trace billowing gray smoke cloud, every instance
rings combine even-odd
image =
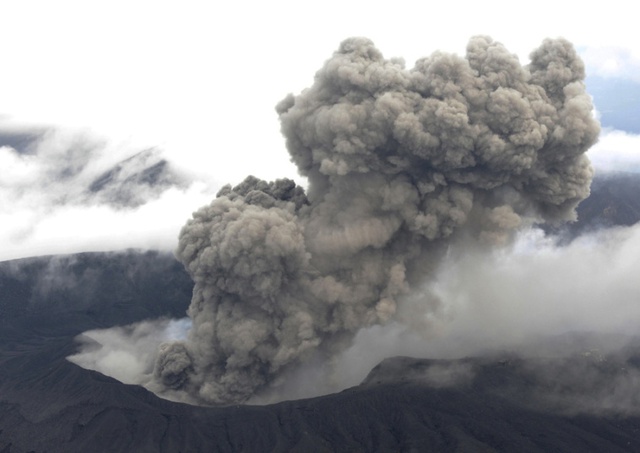
[[[167,388],[185,390],[201,402],[219,404],[241,402],[281,377],[288,369],[315,354],[330,354],[342,349],[359,329],[391,320],[403,298],[430,276],[450,242],[463,238],[491,244],[508,242],[517,227],[534,222],[573,220],[575,205],[588,195],[593,171],[584,153],[596,140],[599,131],[583,81],[585,69],[570,43],[564,40],[546,40],[524,68],[502,45],[485,36],[471,39],[465,58],[440,52],[419,61],[408,71],[400,60],[386,60],[367,38],[349,38],[317,74],[314,85],[297,96],[289,95],[277,108],[291,157],[308,181],[308,193],[288,179],[269,183],[250,177],[236,187],[225,186],[211,204],[197,211],[181,232],[177,254],[196,283],[188,314],[194,322],[187,341],[162,345],[155,371],[156,379]],[[425,293],[424,304],[433,303]]]

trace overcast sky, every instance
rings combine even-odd
[[[525,63],[528,55],[546,37],[562,36],[572,41],[585,61],[589,76],[600,76],[614,84],[621,79],[640,84],[640,32],[627,2],[613,1],[592,6],[548,0],[514,6],[513,2],[370,2],[360,1],[286,2],[175,2],[130,0],[121,2],[39,1],[3,2],[0,7],[3,64],[0,73],[0,133],[23,131],[39,138],[31,147],[38,155],[19,155],[7,144],[0,151],[0,260],[41,254],[138,247],[173,248],[180,227],[194,210],[211,199],[222,183],[237,183],[250,173],[265,179],[297,177],[284,146],[274,107],[288,92],[297,93],[312,83],[314,73],[345,38],[356,35],[370,37],[386,57],[403,57],[410,68],[416,59],[438,50],[463,54],[469,37],[486,33],[502,43]],[[182,184],[145,203],[124,208],[81,197],[81,188],[122,159],[152,146],[180,170]],[[606,129],[592,153],[596,169],[634,168],[640,160],[640,138],[628,131]],[[59,166],[73,167],[72,176],[61,182]],[[47,133],[35,134],[38,127],[46,127]]]

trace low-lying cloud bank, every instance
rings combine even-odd
[[[589,150],[588,155],[595,169],[597,174],[617,172],[629,172],[640,173],[640,135],[613,129],[604,129],[599,136],[599,141]]]
[[[89,130],[75,130],[45,126],[19,124],[6,120],[0,120],[0,222],[4,226],[0,232],[0,260],[50,254],[114,250],[129,248],[173,249],[177,243],[177,234],[183,221],[175,213],[188,216],[191,211],[211,197],[213,189],[208,183],[168,160],[160,148],[139,148],[124,142],[112,142]]]
[[[401,321],[387,326],[378,326],[360,332],[354,344],[344,357],[366,357],[367,353],[376,355],[366,361],[375,362],[386,356],[406,354],[443,358],[455,358],[489,351],[518,349],[540,339],[570,332],[596,332],[635,335],[640,321],[640,295],[635,277],[640,269],[640,225],[626,228],[614,228],[585,235],[564,246],[557,246],[553,237],[545,237],[541,230],[532,230],[521,235],[513,247],[491,252],[451,250],[434,280],[432,290],[441,302],[434,312],[420,312],[419,303],[404,305],[399,317]]]

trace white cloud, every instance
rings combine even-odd
[[[636,172],[640,172],[640,135],[633,134],[618,130],[604,129],[600,135],[599,141],[588,151],[588,155],[596,171],[605,173],[615,171]]]
[[[0,223],[4,226],[0,230],[0,260],[47,254],[111,250],[125,248],[148,248],[167,249],[176,246],[179,230],[193,211],[213,198],[216,188],[202,180],[189,180],[193,175],[187,171],[175,176],[185,179],[170,187],[154,189],[128,180],[131,176],[162,159],[162,155],[154,155],[129,162],[129,166],[123,169],[112,193],[92,193],[90,189],[92,183],[119,163],[141,151],[125,143],[110,142],[90,132],[50,127],[46,133],[38,137],[28,150],[20,153],[8,146],[0,147]],[[127,206],[120,205],[113,199],[120,189],[137,197],[136,202]],[[11,128],[2,123],[2,132]]]
[[[581,49],[581,55],[585,62],[587,69],[587,74],[594,76],[629,79],[640,82],[640,49],[636,49],[620,46],[594,46]]]
[[[172,188],[166,191],[157,199],[131,210],[116,209],[107,205],[95,206],[70,205],[62,206],[31,206],[25,210],[18,208],[0,216],[4,226],[0,233],[0,260],[49,254],[74,253],[84,251],[105,251],[132,248],[171,250],[176,246],[179,230],[194,211],[200,206],[209,202],[212,196],[201,184],[194,184],[186,190]]]

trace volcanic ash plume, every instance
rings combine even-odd
[[[199,402],[218,404],[240,403],[283,376],[285,372],[315,354],[331,355],[343,349],[359,329],[393,319],[399,303],[428,279],[450,242],[462,237],[482,243],[506,243],[519,226],[543,221],[558,222],[574,219],[576,203],[588,196],[592,170],[584,152],[596,141],[599,130],[584,84],[584,67],[570,43],[564,40],[546,40],[524,68],[502,45],[485,36],[471,39],[465,57],[437,52],[407,71],[399,59],[386,60],[367,38],[349,38],[316,75],[314,85],[297,96],[289,95],[277,107],[288,149],[301,174],[308,178],[308,193],[289,179],[267,182],[250,177],[235,187],[225,186],[213,202],[197,211],[181,231],[177,254],[196,283],[188,313],[194,324],[186,341],[162,345],[155,369],[156,380],[166,388],[186,391]],[[425,312],[433,302],[423,294]]]

